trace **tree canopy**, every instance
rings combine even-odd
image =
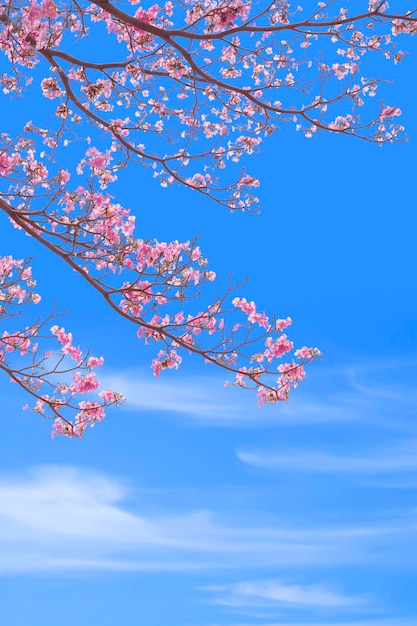
[[[260,150],[262,142],[288,124],[307,138],[324,131],[379,144],[402,140],[401,109],[377,99],[383,80],[369,75],[374,57],[398,64],[406,54],[396,46],[399,37],[416,33],[416,10],[391,8],[386,1],[355,2],[356,13],[333,0],[296,6],[285,1],[255,2],[240,0],[168,1],[163,4],[132,2],[33,0],[29,3],[9,2],[0,6],[0,46],[3,52],[2,91],[11,108],[15,97],[28,98],[28,119],[18,133],[2,132],[0,143],[0,207],[15,228],[22,230],[63,260],[102,296],[107,306],[137,327],[137,337],[158,346],[151,366],[156,377],[165,369],[178,368],[185,353],[192,353],[232,375],[232,384],[256,390],[259,404],[288,400],[289,392],[305,377],[305,365],[320,354],[318,348],[296,348],[285,332],[292,321],[260,312],[255,303],[240,295],[234,286],[205,303],[204,289],[216,279],[196,240],[164,242],[142,239],[135,233],[135,215],[109,192],[122,170],[145,166],[160,186],[183,185],[234,211],[257,211],[259,180],[245,170],[246,157]],[[100,391],[95,371],[104,359],[83,354],[70,333],[57,324],[53,310],[49,318],[2,331],[0,338],[0,368],[34,398],[29,408],[53,420],[53,434],[81,436],[87,427],[104,418],[105,408],[124,399],[116,390]],[[29,261],[5,255],[0,260],[0,316],[9,321],[39,302]],[[46,106],[30,112],[30,91],[41,90]]]

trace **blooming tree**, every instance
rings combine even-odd
[[[254,193],[260,182],[240,167],[240,161],[258,150],[262,141],[288,123],[308,138],[322,131],[346,135],[381,144],[401,139],[404,128],[396,120],[401,114],[399,107],[375,101],[382,79],[365,76],[369,55],[399,63],[405,54],[394,45],[400,35],[413,35],[417,28],[417,9],[391,8],[385,0],[355,1],[355,13],[334,0],[295,6],[284,0],[178,0],[155,4],[138,1],[17,0],[0,4],[0,43],[4,64],[0,79],[3,98],[13,98],[37,87],[45,97],[45,107],[25,123],[17,134],[0,134],[0,208],[14,225],[62,259],[98,292],[113,311],[136,326],[138,339],[158,344],[151,368],[157,377],[162,370],[179,368],[184,352],[193,354],[228,372],[234,385],[256,389],[260,404],[287,400],[291,388],[305,377],[304,365],[320,354],[316,348],[295,348],[285,332],[292,320],[269,317],[231,287],[207,305],[195,306],[205,285],[216,279],[196,242],[141,240],[135,233],[135,217],[108,192],[121,169],[145,166],[163,188],[179,183],[233,210],[256,210],[258,201]],[[34,397],[34,411],[53,419],[53,434],[81,436],[86,428],[103,418],[105,407],[121,402],[122,395],[110,390],[95,393],[99,386],[94,370],[104,359],[81,354],[70,333],[56,324],[54,310],[48,319],[4,331],[0,337],[0,368]],[[8,321],[39,300],[28,261],[5,256],[0,258],[0,317]]]

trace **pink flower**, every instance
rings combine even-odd
[[[86,364],[86,365],[88,368],[92,368],[97,367],[103,365],[104,361],[104,358],[102,357],[95,357],[91,356],[88,360]]]
[[[402,110],[397,107],[389,106],[385,106],[380,115],[381,119],[387,117],[401,116],[402,114]]]
[[[276,322],[276,329],[277,331],[281,331],[288,327],[292,324],[292,319],[289,317],[285,318],[287,319],[278,319]]]
[[[53,99],[62,95],[63,93],[59,86],[56,78],[44,78],[41,83],[42,90],[44,97],[49,99]]]

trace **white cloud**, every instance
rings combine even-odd
[[[309,568],[329,564],[354,564],[380,561],[415,567],[415,517],[382,518],[369,524],[338,526],[295,526],[292,520],[280,519],[273,523],[255,525],[247,512],[235,512],[235,518],[211,511],[190,511],[180,514],[143,510],[138,501],[141,492],[130,492],[121,482],[100,474],[78,468],[50,466],[35,468],[24,474],[0,477],[0,572],[90,569],[138,571],[181,570],[201,568],[272,568],[280,573],[296,566]]]
[[[309,608],[343,609],[362,606],[368,602],[368,598],[347,596],[335,590],[323,585],[307,585],[293,584],[274,579],[266,579],[262,580],[250,580],[223,586],[206,586],[203,590],[216,593],[216,603],[232,607],[265,606],[272,606],[276,608],[289,606],[301,608]]]
[[[417,441],[405,441],[378,449],[369,449],[361,455],[331,453],[320,451],[312,451],[308,448],[302,448],[290,450],[285,449],[270,451],[238,451],[237,456],[242,462],[256,467],[273,470],[287,470],[298,472],[318,473],[374,475],[383,474],[398,474],[417,471]]]
[[[299,621],[294,622],[280,621],[282,620],[271,622],[262,622],[261,626],[415,626],[417,622],[417,616],[405,617],[398,616],[394,618],[372,619],[374,618],[349,621],[327,621],[313,622],[309,621],[308,623]],[[229,626],[253,626],[253,622],[249,623],[233,623]],[[212,624],[211,626],[221,626]]]
[[[225,388],[224,383],[227,378],[227,371],[224,379],[212,376],[179,376],[174,372],[167,372],[157,380],[148,373],[138,369],[137,373],[130,371],[101,376],[102,385],[122,392],[127,399],[126,410],[155,411],[179,414],[207,424],[238,426],[252,422],[256,425],[270,423],[271,413],[278,417],[281,423],[314,423],[357,420],[358,404],[356,398],[340,402],[336,396],[321,403],[312,398],[300,398],[295,391],[288,406],[284,403],[258,409],[255,392],[232,387]]]
[[[151,516],[136,514],[124,509],[121,503],[129,491],[119,482],[100,474],[76,468],[53,466],[33,468],[25,477],[7,478],[0,481],[0,542],[8,534],[9,538],[36,535],[38,543],[55,543],[64,539],[67,544],[88,542],[91,547],[107,545],[121,549],[134,545],[145,550],[155,548],[178,548],[187,550],[204,549],[203,539],[213,536],[210,514],[205,512],[195,512],[181,516]]]
[[[147,410],[181,414],[185,416],[208,421],[215,423],[227,421],[238,422],[244,419],[257,414],[256,400],[253,396],[249,411],[243,390],[225,389],[223,380],[213,377],[198,377],[176,376],[176,372],[168,372],[158,380],[142,370],[134,372],[116,373],[99,377],[103,386],[112,388],[123,393],[127,397],[126,409],[131,410]]]
[[[178,375],[174,372],[166,372],[157,380],[146,370],[102,373],[101,378],[104,386],[113,388],[124,393],[127,399],[126,410],[158,411],[170,414],[174,413],[207,425],[211,424],[229,426],[278,424],[282,426],[329,423],[373,424],[381,428],[409,431],[415,428],[414,409],[417,398],[410,391],[392,383],[393,377],[391,370],[398,367],[398,363],[368,364],[346,366],[329,370],[319,364],[309,370],[316,380],[316,388],[320,390],[320,394],[305,391],[303,384],[293,393],[290,402],[258,409],[254,392],[231,387],[225,389],[224,382],[228,377],[226,371],[224,378],[215,375],[197,376]]]

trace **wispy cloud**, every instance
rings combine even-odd
[[[122,483],[107,476],[78,468],[49,466],[35,468],[24,474],[0,477],[0,572],[20,571],[94,569],[110,570],[183,570],[201,568],[272,568],[281,571],[298,566],[311,568],[328,564],[354,564],[380,561],[415,567],[415,515],[385,517],[367,524],[336,526],[296,526],[293,520],[278,520],[273,524],[256,524],[247,512],[234,513],[233,519],[224,512],[206,511],[188,511],[181,515],[142,509],[137,493],[130,492]]]
[[[261,626],[414,626],[417,622],[417,616],[400,616],[392,618],[374,619],[372,618],[363,620],[363,619],[351,621],[335,621],[335,620],[315,622],[293,621],[289,622],[280,620],[271,622],[262,621],[257,623]],[[231,623],[230,626],[254,626],[252,621],[249,625],[249,623]],[[219,624],[213,624],[209,626],[222,626]]]
[[[248,580],[229,585],[207,586],[201,589],[215,594],[215,602],[230,607],[241,607],[262,606],[278,608],[283,607],[307,608],[344,609],[361,607],[369,603],[369,598],[348,596],[324,585],[303,585],[285,582],[277,579],[265,579],[261,580]]]
[[[115,373],[101,377],[102,384],[121,391],[126,397],[128,401],[126,406],[127,410],[156,411],[181,414],[189,418],[209,421],[214,423],[223,422],[239,422],[243,419],[257,413],[256,400],[253,401],[251,409],[248,410],[248,405],[236,389],[224,389],[224,380],[213,377],[190,377],[184,376],[175,378],[175,373],[168,374],[166,378],[156,379],[146,372],[140,370],[136,372]]]
[[[417,471],[417,441],[404,441],[394,444],[388,445],[384,448],[369,448],[362,455],[330,453],[322,451],[312,451],[310,447],[289,450],[285,449],[276,449],[272,451],[264,450],[242,450],[237,452],[237,457],[246,464],[265,469],[276,470],[288,470],[294,472],[345,474],[376,475],[387,474],[401,474]]]
[[[210,376],[176,376],[175,372],[168,372],[158,380],[145,370],[118,372],[109,372],[101,377],[103,384],[123,392],[127,398],[126,410],[155,411],[178,415],[207,424],[231,426],[271,424],[271,414],[278,419],[280,426],[329,423],[373,424],[379,427],[406,431],[415,428],[414,409],[417,398],[410,390],[393,383],[392,371],[399,367],[397,361],[341,366],[330,371],[320,364],[309,373],[316,378],[316,387],[321,392],[307,391],[302,387],[294,393],[288,405],[283,404],[257,409],[255,393],[231,387],[224,388],[225,377]]]

